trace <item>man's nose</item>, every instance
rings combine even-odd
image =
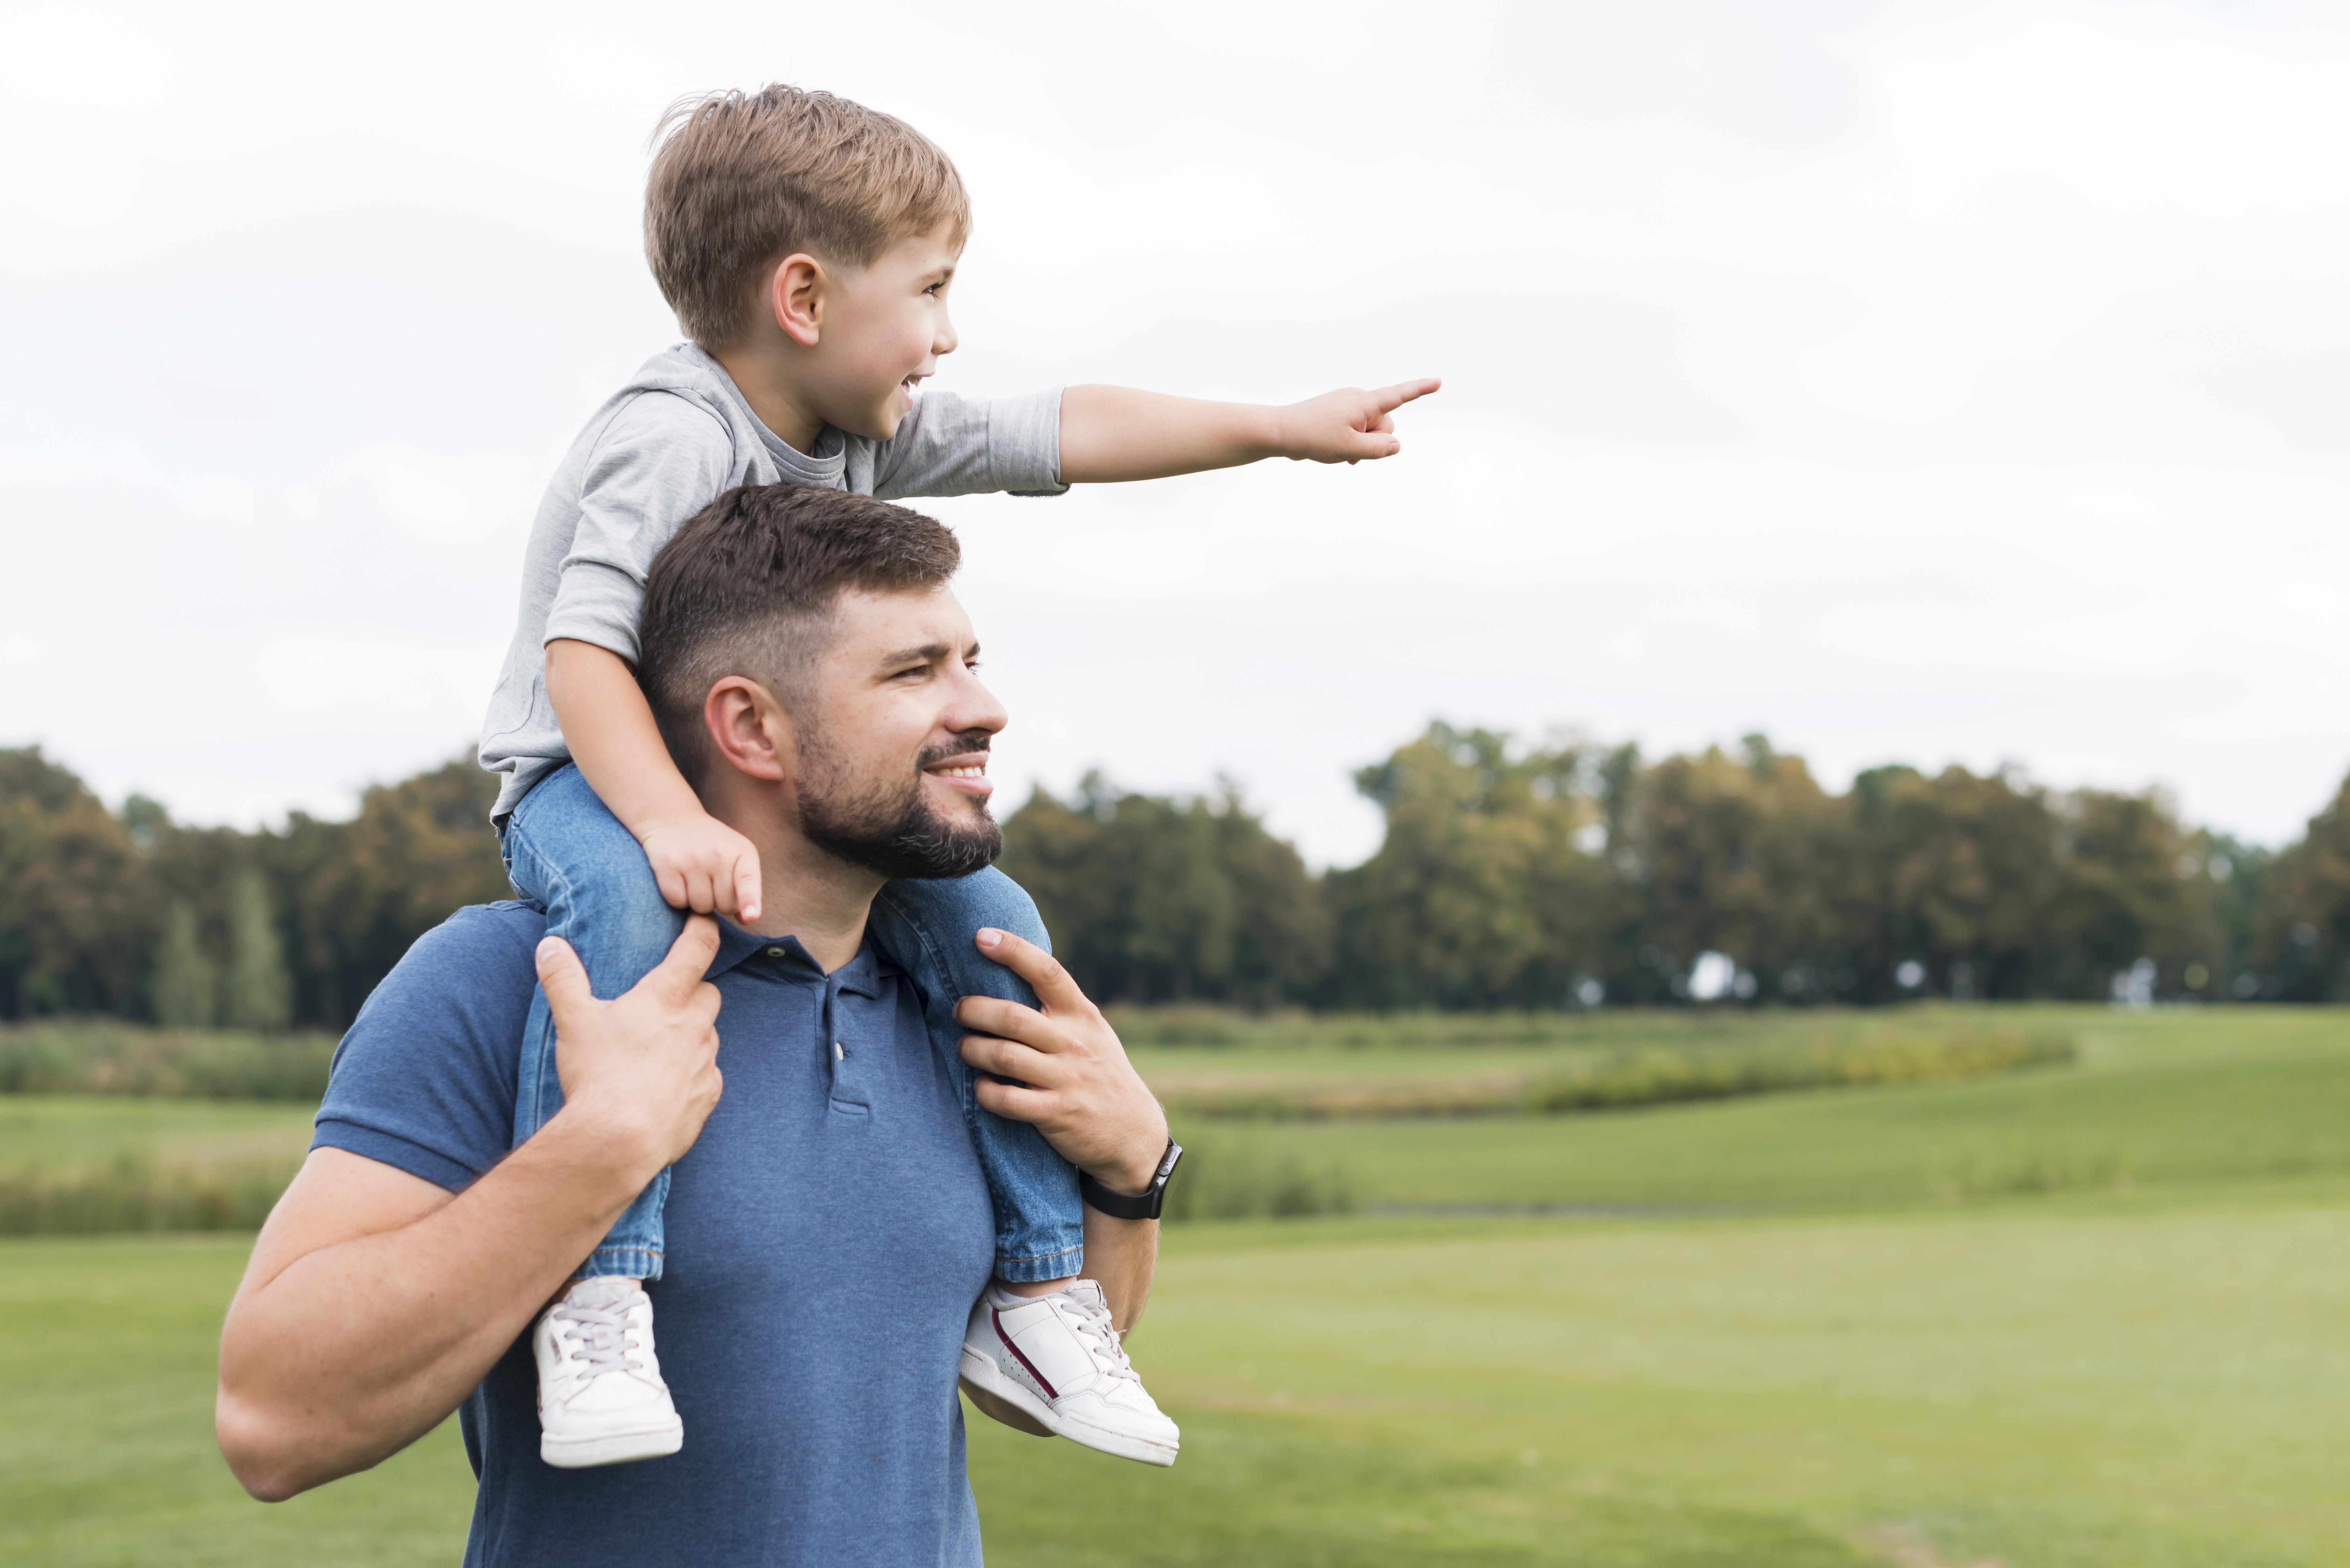
[[[1007,727],[1010,716],[1001,702],[976,676],[966,670],[952,700],[940,718],[941,726],[951,733],[983,732],[992,735]]]

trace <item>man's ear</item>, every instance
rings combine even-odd
[[[743,774],[769,783],[785,783],[792,774],[791,762],[797,757],[795,736],[788,715],[765,687],[742,676],[729,676],[714,683],[705,697],[703,715],[706,731],[722,763]]]
[[[821,263],[805,253],[795,253],[778,265],[770,277],[768,304],[773,317],[785,335],[803,347],[816,347],[819,339],[826,274]]]

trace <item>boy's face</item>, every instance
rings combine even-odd
[[[914,386],[935,372],[939,358],[954,350],[958,341],[948,314],[947,296],[959,254],[947,224],[930,233],[899,242],[865,268],[831,270],[825,278],[819,342],[808,366],[816,410],[826,421],[845,431],[875,440],[889,439],[912,406]]]

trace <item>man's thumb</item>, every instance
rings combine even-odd
[[[689,917],[664,961],[646,978],[668,984],[677,997],[684,997],[701,983],[718,952],[720,941],[717,921],[707,916],[697,915]]]
[[[589,981],[578,958],[569,944],[561,938],[550,936],[544,938],[536,950],[536,965],[538,981],[547,998],[550,1012],[555,1014],[559,1028],[563,1017],[593,1002]]]

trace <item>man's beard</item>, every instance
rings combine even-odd
[[[988,737],[982,732],[924,749],[910,778],[896,783],[878,782],[859,791],[845,782],[843,763],[817,734],[808,733],[800,746],[801,786],[799,804],[802,834],[811,844],[840,858],[891,878],[936,879],[962,877],[991,865],[1002,849],[1002,832],[983,800],[971,797],[979,820],[962,824],[947,821],[926,802],[922,786],[923,770],[949,757],[988,750]]]

